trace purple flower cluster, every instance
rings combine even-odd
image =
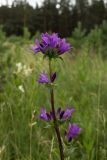
[[[61,120],[59,121],[63,120],[62,121],[65,120],[71,117],[73,112],[75,112],[75,109],[73,108],[68,108],[67,106],[66,110],[61,110],[61,108],[58,108],[56,115],[57,115],[58,120]],[[53,120],[53,114],[50,110],[50,113],[46,112],[46,110],[47,109],[43,108],[42,107],[41,112],[39,117],[44,120],[46,121],[50,121]]]
[[[76,137],[81,131],[81,128],[77,127],[79,126],[75,124],[71,124],[71,122],[68,127],[68,129],[65,133],[65,137],[67,138],[68,142],[72,141],[72,139]],[[61,108],[58,108],[56,115],[57,115],[57,119],[60,121],[64,121],[72,117],[72,113],[76,111],[75,110],[74,108],[67,107],[66,110],[61,110]],[[53,116],[52,112],[50,112],[48,113],[45,108],[42,108],[41,110],[41,114],[40,112],[39,118],[47,122],[51,122],[49,121],[53,120]]]
[[[46,55],[47,55],[52,58],[55,57],[57,56],[55,55],[61,55],[68,51],[72,48],[70,44],[66,42],[66,40],[64,38],[62,39],[59,37],[57,33],[55,33],[51,34],[51,35],[47,33],[43,33],[42,35],[41,33],[41,41],[40,43],[38,39],[35,40],[35,44],[36,45],[32,46],[32,50],[33,50],[35,54],[39,52],[41,52]]]
[[[51,78],[51,80],[49,80],[48,75],[44,72],[42,72],[39,77],[39,78],[38,82],[44,84],[53,83],[56,78],[56,72],[52,73]]]

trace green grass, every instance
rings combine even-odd
[[[59,160],[59,154],[58,148],[56,144],[55,138],[55,134],[51,128],[46,126],[48,124],[40,120],[36,122],[36,119],[32,118],[34,110],[36,115],[39,113],[41,106],[46,106],[48,111],[50,107],[49,97],[49,93],[48,89],[43,86],[39,85],[36,81],[40,72],[45,69],[48,71],[47,63],[46,60],[42,60],[42,54],[34,56],[30,51],[29,47],[33,42],[23,39],[14,37],[0,42],[0,160]],[[56,62],[53,62],[53,68],[57,73],[57,77],[55,91],[55,105],[57,109],[60,105],[64,108],[67,105],[76,107],[76,113],[74,113],[72,121],[77,122],[82,129],[82,132],[79,136],[71,145],[65,146],[65,153],[68,157],[67,156],[66,160],[105,160],[107,159],[107,113],[107,60],[103,61],[99,55],[92,54],[89,56],[86,48],[84,48],[76,56],[68,53],[63,56],[64,62],[60,60]],[[17,68],[17,63],[22,63],[22,68],[19,72]],[[26,73],[26,67],[32,71]],[[21,85],[22,91],[20,89]],[[34,123],[34,125],[30,124]]]

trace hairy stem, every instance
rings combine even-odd
[[[50,97],[51,95],[50,99],[51,105],[53,116],[53,118],[54,126],[57,138],[59,146],[60,154],[60,159],[63,160],[64,160],[64,156],[63,147],[62,143],[61,138],[59,127],[57,121],[57,119],[55,111],[54,102],[54,90],[52,86],[50,89]],[[49,60],[49,66],[50,78],[50,82],[51,80],[52,71],[51,68],[51,60]]]

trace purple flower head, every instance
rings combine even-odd
[[[51,80],[49,80],[48,75],[44,72],[42,72],[39,77],[38,83],[39,82],[40,83],[47,84],[51,82],[53,83],[55,81],[56,77],[56,72],[52,73],[51,78]]]
[[[60,120],[65,120],[71,117],[73,112],[75,112],[75,109],[73,108],[66,108],[66,110],[62,110],[62,112],[60,107],[57,111],[57,114]]]
[[[42,74],[41,72],[38,82],[40,83],[44,83],[45,84],[49,83],[49,80],[47,75],[44,71]]]
[[[35,45],[33,47],[32,45],[32,50],[33,50],[35,54],[39,52],[41,52],[46,56],[50,57],[51,58],[55,58],[62,54],[63,54],[68,51],[72,48],[70,44],[66,42],[66,40],[65,39],[61,39],[58,35],[57,33],[54,33],[50,35],[51,34],[46,33],[42,33],[41,36],[41,42],[39,42],[37,38],[35,41]]]
[[[39,118],[40,118],[46,121],[50,121],[51,119],[51,117],[49,113],[47,113],[45,108],[42,108],[41,111]]]
[[[81,132],[81,128],[77,127],[79,126],[75,124],[69,124],[68,129],[68,130],[65,134],[69,142],[72,141],[73,137],[74,138]]]

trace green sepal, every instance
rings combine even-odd
[[[58,58],[62,60],[63,60],[57,52],[58,51],[53,51],[52,49],[50,50],[51,49],[47,50],[48,51],[44,54],[43,59],[48,58],[49,58],[49,60],[53,59],[57,59]]]

